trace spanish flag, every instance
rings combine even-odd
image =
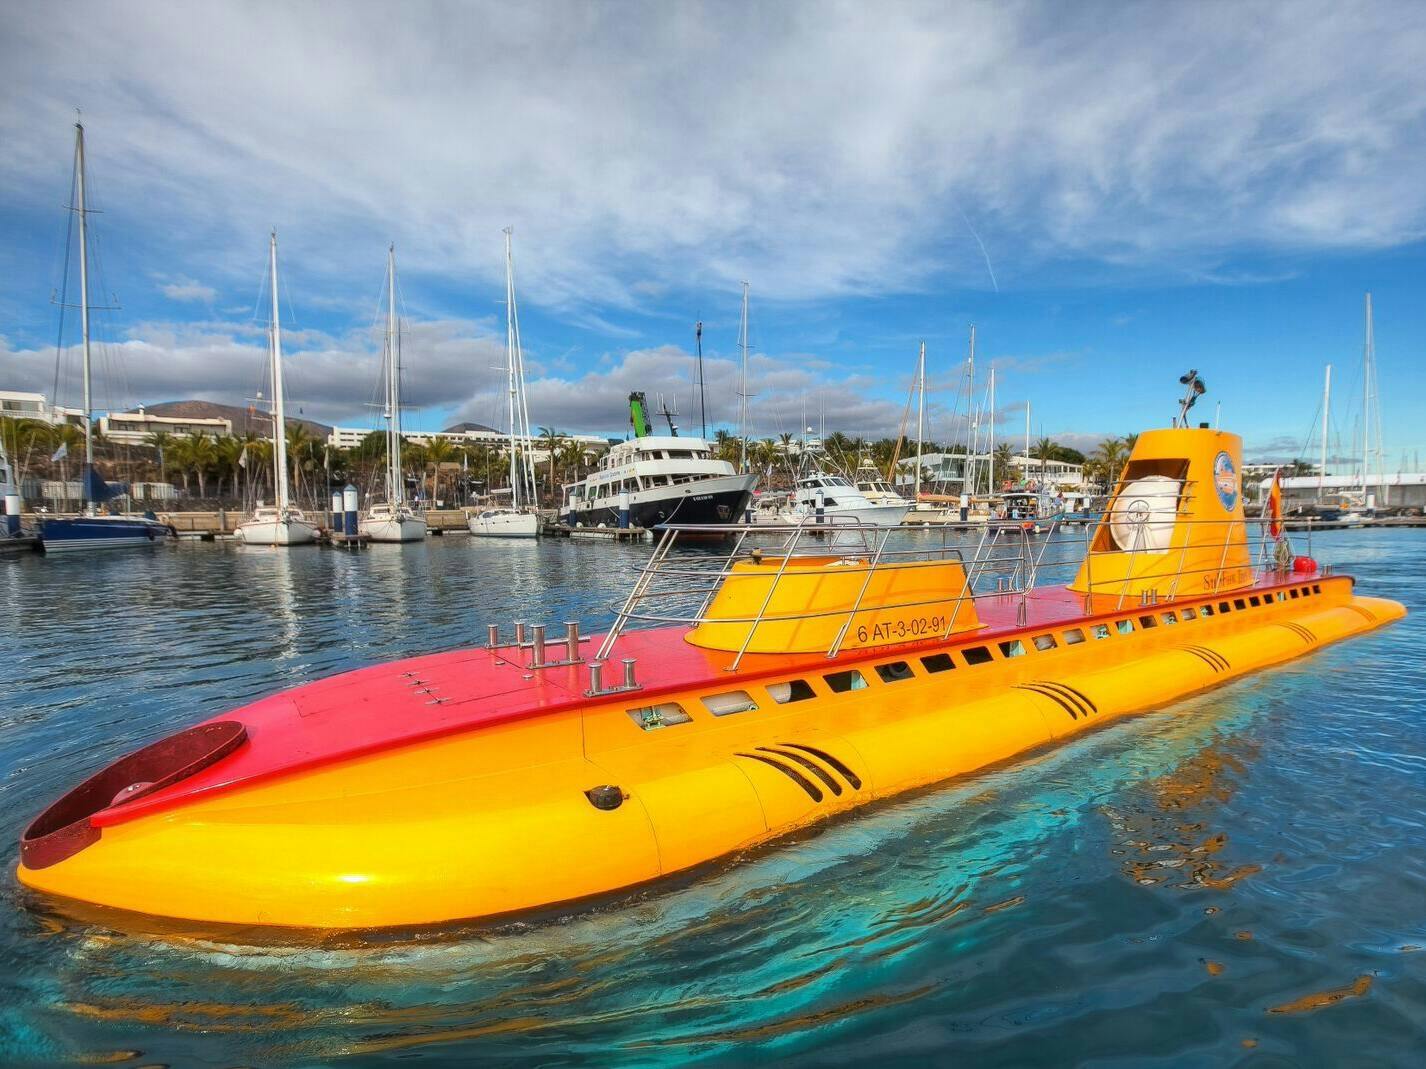
[[[1274,539],[1280,539],[1283,533],[1282,512],[1281,469],[1276,469],[1274,474],[1271,485],[1264,504],[1264,512],[1269,536]]]

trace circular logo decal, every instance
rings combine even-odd
[[[1237,502],[1238,488],[1238,478],[1229,454],[1225,451],[1217,454],[1214,463],[1214,483],[1219,498],[1225,511],[1232,512]]]

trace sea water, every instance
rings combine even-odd
[[[1315,536],[1314,553],[1357,576],[1359,591],[1402,599],[1414,613],[1403,622],[1100,731],[1035,759],[901,800],[689,879],[546,918],[371,943],[248,946],[148,935],[66,918],[13,880],[21,827],[66,787],[135,746],[266,693],[373,662],[483,642],[487,622],[606,623],[649,547],[563,541],[500,542],[454,537],[355,552],[188,543],[158,550],[0,558],[0,857],[0,1064],[337,1065],[952,1065],[1419,1065],[1426,1039],[1426,531],[1354,531]]]

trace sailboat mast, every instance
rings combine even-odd
[[[990,373],[989,381],[988,420],[988,493],[993,494],[995,489],[995,370],[992,366]]]
[[[973,457],[978,444],[978,411],[975,396],[975,324],[970,325],[969,339],[967,392],[966,396],[969,422],[969,442],[966,448],[965,463],[963,470],[963,493],[967,495],[974,493],[974,485],[972,477],[974,469]]]
[[[739,395],[739,427],[740,449],[739,472],[747,472],[747,419],[748,405],[747,384],[748,362],[748,317],[749,283],[745,280],[742,284],[743,290],[740,333],[741,339],[741,365]]]
[[[920,344],[918,376],[917,450],[916,459],[915,492],[918,502],[921,493],[924,428],[925,370],[925,341]]]
[[[273,430],[276,506],[281,512],[290,506],[285,429],[284,390],[280,331],[279,286],[277,259],[277,239],[275,230],[270,234],[271,324],[273,402]]]
[[[82,364],[85,452],[85,469],[82,483],[83,500],[87,506],[90,502],[89,473],[93,462],[90,319],[87,272],[87,218],[85,182],[84,130],[81,123],[76,122],[76,176],[79,224],[82,349]]]
[[[516,329],[514,302],[512,227],[504,227],[507,283],[506,301],[507,313],[507,355],[509,450],[511,495],[512,507],[518,509],[521,504],[521,494],[522,488],[516,451],[517,431]]]
[[[404,503],[404,481],[401,476],[400,375],[399,334],[396,311],[394,243],[388,249],[388,312],[387,333],[388,381],[387,385],[388,423],[387,501],[394,506]]]
[[[701,435],[703,439],[707,440],[706,409],[705,384],[704,376],[703,357],[701,346],[701,341],[703,326],[701,319],[696,322],[695,328],[699,397],[700,405]]]
[[[1318,488],[1318,498],[1320,503],[1324,491],[1325,481],[1325,470],[1327,466],[1332,364],[1328,363],[1325,370],[1322,412],[1321,443]]]

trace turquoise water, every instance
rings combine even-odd
[[[1357,574],[1362,591],[1401,598],[1414,612],[1405,622],[1100,732],[1033,761],[903,801],[704,876],[535,924],[510,924],[366,946],[244,946],[133,934],[65,919],[16,886],[11,874],[20,827],[58,792],[133,746],[263,693],[375,661],[483,641],[486,622],[602,620],[648,548],[551,542],[525,546],[452,538],[353,554],[312,548],[284,552],[208,544],[88,557],[1,559],[3,699],[0,718],[0,1063],[208,1066],[443,1065],[929,1064],[1026,1065],[1417,1064],[1426,1034],[1426,530],[1319,535],[1317,555]]]

